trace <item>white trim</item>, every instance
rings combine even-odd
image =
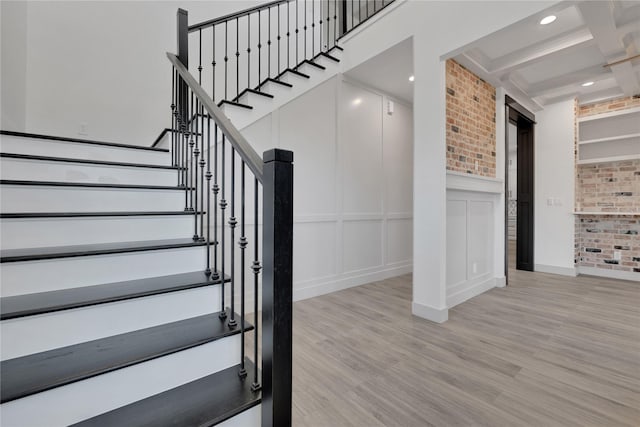
[[[375,271],[368,270],[349,274],[344,274],[336,276],[331,276],[319,279],[303,282],[294,283],[293,296],[293,301],[298,301],[358,286],[377,281],[383,280],[412,272],[412,263],[405,263],[402,265],[397,265],[380,269],[376,268]]]
[[[630,271],[626,271],[603,269],[594,267],[590,267],[580,266],[578,269],[578,274],[583,275],[587,275],[594,276],[611,278],[616,279],[636,281],[640,282],[640,273]]]
[[[416,316],[438,323],[445,323],[448,319],[448,308],[440,308],[440,309],[421,304],[414,301],[412,304],[412,314]]]
[[[447,296],[447,305],[449,309],[472,298],[481,294],[492,288],[496,287],[496,278],[488,278],[487,280],[481,281],[470,286],[456,293]]]
[[[591,115],[584,117],[578,118],[578,123],[580,123],[595,120],[604,119],[621,115],[632,114],[640,111],[640,107],[635,107],[633,108],[625,109],[616,111],[596,114]],[[588,105],[587,103],[582,105]]]
[[[338,40],[338,45],[342,45],[347,42],[356,37],[364,30],[374,23],[378,20],[395,10],[409,1],[405,0],[397,0],[387,6],[382,10],[369,18],[365,21],[363,21],[363,25],[360,25]]]
[[[576,215],[590,215],[611,216],[640,216],[640,212],[605,212],[599,211],[601,212],[593,211],[590,212],[586,211],[581,212],[577,211],[574,211],[573,214]]]
[[[446,176],[446,184],[447,190],[456,190],[492,193],[501,194],[504,190],[504,180],[499,179],[451,171],[447,171]]]
[[[633,160],[640,159],[640,154],[629,154],[631,155],[626,155],[607,157],[602,158],[584,159],[578,160],[577,163],[578,165],[593,164],[605,163],[621,161],[629,160]]]
[[[549,265],[539,264],[534,264],[534,271],[537,272],[547,273],[573,277],[577,276],[577,272],[575,267],[565,267]]]
[[[502,277],[496,277],[495,280],[495,287],[502,288],[506,286],[506,277],[504,276],[500,276]]]
[[[580,141],[579,140],[578,145],[590,144],[606,142],[618,140],[635,138],[640,136],[640,133],[633,133],[635,134],[630,134],[614,136],[595,139]]]

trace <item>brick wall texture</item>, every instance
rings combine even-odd
[[[580,266],[640,273],[640,160],[621,161],[576,166],[576,210],[587,212],[603,212],[595,215],[579,215],[576,219],[576,265]],[[581,117],[640,106],[640,97],[626,97],[604,102],[578,106],[576,117]],[[606,213],[628,212],[632,215],[611,215]],[[620,252],[621,260],[614,259],[614,252]]]
[[[475,75],[453,60],[446,60],[446,120],[447,170],[460,172],[490,177],[496,177],[496,147],[495,134],[496,130],[495,115],[496,92],[495,88]]]

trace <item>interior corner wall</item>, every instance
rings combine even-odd
[[[27,11],[26,40],[26,57],[25,128],[27,132],[111,141],[141,145],[150,145],[161,131],[170,124],[171,69],[165,52],[176,52],[176,14],[179,7],[188,10],[190,23],[199,22],[263,3],[259,0],[244,1],[228,0],[211,2],[190,1],[24,1]],[[5,55],[5,42],[3,21],[3,60]],[[19,49],[12,47],[9,53],[15,54]]]
[[[574,100],[569,100],[545,106],[544,110],[536,112],[535,138],[534,147],[535,151],[534,166],[535,173],[534,224],[534,269],[538,271],[569,275],[575,275],[574,255],[575,222],[573,213],[575,188],[574,149],[575,132],[574,123]]]
[[[395,99],[395,112],[391,116],[384,111],[387,95],[346,80],[339,75],[325,82],[242,130],[243,135],[259,152],[276,147],[294,151],[294,299],[299,300],[411,272],[412,268],[412,209],[412,126],[413,116],[411,106]]]
[[[473,2],[431,2],[399,0],[396,6],[392,5],[385,16],[345,39],[344,72],[403,40],[413,36],[414,62],[414,145],[414,236],[413,313],[421,317],[440,322],[447,320],[446,289],[446,174],[445,111],[445,67],[441,57],[471,42],[551,6],[558,2]]]
[[[26,115],[26,87],[27,65],[27,2],[21,1],[1,1],[0,6],[0,44],[1,65],[0,76],[1,117],[0,122],[0,130],[25,131]]]

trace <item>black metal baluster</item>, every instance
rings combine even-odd
[[[191,102],[190,104],[191,108],[189,116],[190,123],[189,130],[190,134],[189,145],[189,180],[190,206],[190,211],[195,213],[194,204],[194,194],[193,190],[194,186],[194,146],[195,145],[194,138],[194,116],[195,112],[194,105],[194,94],[195,93],[191,92]],[[196,223],[197,225],[197,218]]]
[[[300,65],[299,58],[299,27],[298,25],[299,17],[298,0],[295,0],[296,2],[295,6],[296,16],[295,40],[296,42],[296,68]]]
[[[230,276],[231,280],[230,285],[231,290],[230,295],[230,319],[228,323],[229,327],[234,328],[238,325],[235,319],[235,266],[236,268],[235,259],[235,229],[237,222],[235,215],[235,150],[232,146],[231,151],[231,170],[230,174],[231,182],[230,211],[230,215],[228,223],[230,230],[230,265],[231,271]]]
[[[369,0],[366,0],[366,19],[370,18],[369,17]]]
[[[191,205],[194,215],[194,231],[193,240],[195,241],[199,240],[198,231],[198,194],[197,190],[198,170],[197,171],[198,163],[199,151],[197,142],[198,136],[198,100],[192,92],[192,121],[190,145],[192,153],[190,166],[191,168]]]
[[[245,367],[245,295],[245,252],[247,245],[247,240],[245,232],[245,164],[243,160],[241,164],[241,236],[239,240],[240,254],[241,255],[240,268],[241,303],[240,318],[241,342],[241,358],[239,376],[242,378],[246,377],[247,373]]]
[[[239,18],[236,18],[236,54],[235,52],[236,58],[236,102],[239,102],[239,59],[240,55],[239,48]]]
[[[258,88],[257,86],[258,91],[261,91],[262,87],[261,68],[261,50],[262,46],[261,41],[261,10],[259,10],[258,13],[258,46],[257,44],[258,50]]]
[[[334,42],[333,46],[335,47],[337,44],[337,36],[338,38],[337,31],[338,24],[337,5],[337,0],[334,0]]]
[[[287,68],[290,69],[290,48],[291,44],[290,39],[290,1],[288,1],[287,4],[287,34],[286,32],[287,40]]]
[[[199,32],[199,59],[198,74],[199,72],[198,78],[198,82],[201,86],[202,82],[201,81],[203,67],[202,66],[202,29],[200,29]]]
[[[251,26],[250,21],[250,16],[252,15],[247,15],[247,27],[248,31],[247,48],[247,89],[251,89],[250,78],[250,58],[251,50],[250,45],[251,39],[250,34],[251,34],[250,30]]]
[[[271,8],[269,8],[268,11],[268,43],[267,41],[268,47],[268,77],[271,78],[271,43],[272,45],[271,36]]]
[[[220,221],[221,229],[221,242],[220,247],[221,261],[220,268],[221,272],[222,288],[221,299],[222,305],[222,309],[219,317],[223,319],[227,317],[225,305],[225,250],[225,210],[227,206],[227,203],[225,199],[226,188],[225,183],[226,183],[225,170],[225,151],[226,135],[222,133],[221,150],[221,193],[220,206],[221,223]]]
[[[172,67],[172,87],[171,92],[172,100],[170,108],[171,108],[171,146],[172,166],[176,167],[176,159],[175,154],[176,156],[175,139],[175,86],[176,88],[175,81],[175,69],[176,68]]]
[[[277,38],[278,45],[277,48],[277,55],[278,59],[277,68],[277,72],[278,78],[280,74],[281,60],[281,54],[280,56],[281,49],[281,45],[280,40],[281,42],[280,29],[280,4],[278,4],[277,7],[278,18],[277,23],[277,33],[278,31]]]
[[[323,29],[322,24],[323,26],[322,11],[322,1],[320,1],[319,6],[319,52],[322,52],[322,43]]]
[[[312,31],[312,59],[315,58],[315,0],[312,0],[312,25],[311,23]]]
[[[212,190],[214,195],[213,212],[214,237],[213,240],[214,250],[213,263],[214,265],[212,279],[216,280],[220,279],[218,267],[218,195],[219,191],[218,178],[218,172],[219,168],[218,163],[218,127],[217,123],[214,123],[214,182]]]
[[[212,176],[211,169],[211,140],[210,136],[211,120],[211,116],[207,113],[207,170],[206,174],[207,186],[207,200],[206,211],[207,221],[206,219],[207,227],[207,234],[206,238],[207,250],[207,261],[205,273],[207,277],[211,277],[211,193],[211,180]]]
[[[303,26],[304,32],[304,56],[305,60],[308,59],[307,54],[307,4],[307,0],[304,0],[304,28]]]
[[[201,119],[200,134],[200,152],[201,156],[200,165],[200,208],[199,212],[200,220],[200,228],[199,241],[204,241],[204,183],[205,173],[204,169],[206,163],[204,157],[204,120],[205,118],[203,105],[200,102],[200,115]]]
[[[228,21],[225,21],[225,54],[224,58],[225,66],[225,87],[224,94],[225,92],[224,100],[228,100],[228,93],[227,89],[228,83]]]
[[[256,391],[260,389],[261,387],[258,377],[258,369],[259,365],[258,352],[259,330],[258,315],[258,301],[259,297],[258,290],[258,276],[262,267],[261,266],[259,260],[259,250],[258,215],[258,180],[254,178],[254,251],[254,260],[252,266],[254,277],[254,358],[255,367],[254,372],[254,379],[252,385],[252,390]]]
[[[327,6],[327,10],[326,29],[327,33],[326,42],[326,49],[328,50],[330,46],[329,42],[330,36],[330,23],[331,19],[330,12],[330,4],[329,0],[326,1]]]
[[[212,101],[216,102],[215,101],[215,75],[216,71],[215,50],[215,26],[216,25],[212,26],[212,78]]]

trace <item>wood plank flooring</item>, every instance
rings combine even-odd
[[[294,312],[293,421],[299,427],[355,426],[640,426],[640,283],[586,277],[572,278],[540,273],[512,271],[510,287],[492,290],[450,310],[448,323],[436,324],[411,315],[411,275],[394,278],[295,303]]]

